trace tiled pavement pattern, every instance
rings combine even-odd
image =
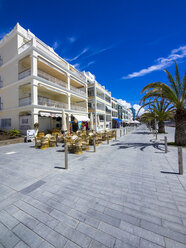
[[[69,171],[57,168],[64,165],[64,154],[61,147],[44,150],[35,150],[32,143],[12,145],[0,148],[0,248],[25,248],[29,247],[52,248],[76,248],[80,247],[89,248],[103,248],[107,247],[128,248],[140,247],[145,248],[157,248],[161,247],[174,248],[186,247],[186,177],[175,174],[161,173],[161,171],[172,172],[177,170],[177,150],[173,147],[169,148],[169,154],[164,154],[163,146],[153,142],[153,136],[142,126],[137,130],[112,142],[108,145],[106,143],[97,147],[97,152],[87,152],[82,155],[69,155]],[[186,152],[184,148],[184,159],[186,162]],[[6,152],[15,152],[10,154]]]

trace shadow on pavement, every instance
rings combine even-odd
[[[64,167],[60,167],[56,166],[53,168],[58,169],[66,169]]]
[[[160,171],[161,173],[168,174],[174,174],[179,175],[179,173],[177,172],[170,172],[164,171]]]
[[[150,132],[147,132],[143,131],[145,132],[133,132],[133,134],[138,134],[147,135],[145,134],[149,135],[153,133]]]
[[[162,143],[129,143],[119,142],[121,143],[112,144],[112,146],[117,146],[119,150],[120,149],[135,148],[135,149],[138,148],[142,151],[144,151],[144,149],[148,147],[152,147],[158,150],[163,151],[165,150],[163,149],[159,146],[164,144]]]

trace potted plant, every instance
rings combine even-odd
[[[35,138],[37,136],[39,127],[39,123],[37,121],[36,123],[34,123],[35,134]]]

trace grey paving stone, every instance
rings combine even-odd
[[[68,214],[69,215],[81,222],[83,222],[87,224],[96,228],[97,228],[100,222],[99,220],[95,219],[92,217],[88,216],[88,215],[76,210],[72,209]]]
[[[19,223],[16,219],[7,213],[7,212],[3,210],[1,211],[0,212],[0,222],[4,224],[8,229],[11,229]]]
[[[119,239],[124,242],[135,247],[137,247],[139,246],[139,242],[140,238],[137,236],[133,235],[133,234],[128,232],[115,227],[105,223],[101,222],[99,226],[99,229],[108,234],[118,239]]]
[[[157,225],[154,224],[146,221],[141,221],[141,227],[145,229],[153,232],[165,237],[170,238],[176,241],[181,242],[185,244],[186,244],[186,234],[184,235],[180,233],[175,231],[175,230],[173,231],[167,228]]]
[[[156,244],[155,244],[144,239],[141,239],[140,242],[140,246],[138,247],[143,248],[160,248],[164,246],[160,246]]]
[[[56,248],[47,242],[45,241],[44,241],[44,242],[40,244],[39,248]]]
[[[116,218],[117,217],[114,217],[107,215],[103,213],[101,213],[93,209],[89,209],[87,212],[87,214],[93,218],[98,219],[100,221],[107,223],[116,227],[119,227],[121,222],[121,220]]]
[[[143,238],[152,242],[161,246],[164,246],[165,244],[163,236],[157,234],[148,230],[144,229],[140,227],[131,225],[131,228],[133,228],[133,234],[141,238]],[[130,225],[130,224],[123,221],[122,220],[120,227],[121,229],[125,230],[126,228],[126,224],[129,225]]]
[[[175,231],[179,233],[181,233],[185,235],[186,235],[186,227],[182,225],[172,222],[166,220],[162,220],[162,223],[163,227],[167,228],[173,231]]]
[[[5,211],[11,215],[12,215],[18,211],[20,210],[16,207],[17,206],[11,205],[7,207],[6,206]]]
[[[75,243],[81,247],[86,248],[88,248],[90,244],[91,240],[91,238],[86,235],[82,233],[77,230],[74,229],[69,226],[65,225],[61,223],[60,223],[56,226],[55,230],[60,233],[65,237]]]
[[[67,239],[65,238],[61,235],[44,224],[41,223],[39,224],[32,230],[36,233],[51,244],[52,245],[57,248],[59,248],[64,247],[65,243],[66,245]]]
[[[31,229],[34,229],[40,222],[31,216],[25,213],[24,211],[20,210],[13,215],[19,222],[20,222],[26,226]]]
[[[182,243],[177,242],[168,238],[165,238],[166,248],[186,248],[186,245]]]
[[[36,219],[42,222],[43,223],[44,223],[52,228],[54,228],[59,222],[59,221],[53,218],[49,215],[44,212],[43,212],[36,208],[22,201],[19,201],[14,204],[23,211],[32,216]]]
[[[79,246],[74,243],[70,241],[68,241],[65,246],[64,248],[80,248],[80,246]]]
[[[135,225],[140,225],[140,218],[132,216],[128,214],[126,214],[122,212],[114,210],[108,209],[110,208],[105,208],[105,209],[104,213],[113,217],[115,217],[122,220],[126,220],[125,221]]]
[[[28,244],[27,246],[23,241],[21,241],[13,248],[29,248]]]
[[[97,229],[95,229],[92,227],[82,223],[78,225],[77,230],[78,230],[88,236],[105,245],[106,246],[110,247],[114,247],[115,239],[109,235]]]
[[[45,183],[47,183],[41,180],[38,181],[25,188],[21,190],[20,189],[20,193],[25,194],[27,194],[33,191],[38,188]]]
[[[32,231],[22,224],[20,224],[16,226],[13,230],[14,233],[23,241],[29,246],[33,248],[38,248],[40,245],[44,240]]]
[[[50,214],[51,216],[61,221],[74,228],[78,225],[79,222],[75,219],[69,216],[68,216],[65,214],[57,210],[53,210]]]
[[[6,248],[10,248],[14,247],[18,242],[19,244],[20,239],[16,236],[15,237],[14,233],[7,228],[2,224],[0,222],[0,244],[2,244],[2,246]]]
[[[134,248],[134,246],[130,245],[129,244],[122,241],[118,239],[117,238],[114,248]]]
[[[89,248],[106,248],[106,246],[99,242],[95,240],[92,240],[90,245]],[[114,247],[115,247],[115,246],[114,245]]]

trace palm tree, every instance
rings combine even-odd
[[[175,117],[174,115],[176,125],[175,132],[175,144],[178,145],[182,145],[182,146],[186,145],[186,72],[185,74],[182,81],[181,81],[176,61],[175,62],[175,80],[168,71],[164,69],[168,77],[169,84],[161,83],[163,82],[158,82],[150,83],[143,88],[142,93],[146,92],[145,93],[144,97],[142,98],[142,102],[145,102],[147,98],[148,99],[154,97],[158,97],[166,99],[172,106],[175,112]]]
[[[174,113],[173,106],[171,106],[169,102],[162,98],[159,101],[158,98],[154,98],[156,99],[151,100],[144,104],[143,104],[139,110],[144,107],[147,106],[149,107],[149,112],[147,113],[147,117],[150,117],[154,119],[150,122],[153,123],[154,123],[155,118],[158,122],[158,133],[165,133],[165,126],[164,121],[167,120],[172,119],[174,115],[172,114]]]

